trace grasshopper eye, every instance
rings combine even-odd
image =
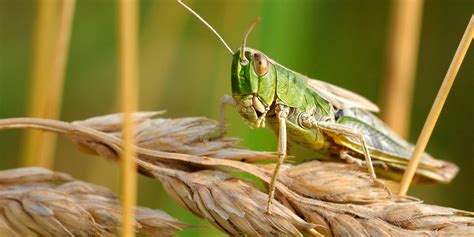
[[[263,54],[259,53],[255,53],[253,56],[253,60],[254,68],[256,72],[259,76],[263,76],[267,73],[269,68],[269,64],[268,60]]]

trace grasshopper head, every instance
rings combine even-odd
[[[242,55],[240,50],[238,50],[234,53],[231,72],[232,92],[234,98],[237,104],[237,109],[241,115],[251,127],[263,127],[266,113],[268,112],[275,98],[276,82],[276,74],[275,69],[268,57],[260,51],[245,47]]]
[[[234,53],[225,41],[212,26],[181,0],[176,1],[185,8],[210,29],[220,40],[233,56],[232,71],[232,88],[233,96],[237,104],[237,109],[241,115],[251,127],[263,127],[265,116],[273,102],[275,96],[276,84],[276,76],[275,69],[269,59],[262,53],[256,50],[245,47],[247,38],[250,33],[259,20],[259,18],[255,19],[251,24],[244,37],[240,49]]]

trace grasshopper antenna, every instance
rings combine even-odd
[[[247,39],[249,35],[255,26],[256,24],[260,22],[260,17],[257,17],[257,18],[253,20],[249,26],[248,30],[246,32],[242,41],[240,55],[240,61],[244,63],[248,61],[245,57],[244,54],[244,47],[245,49]]]
[[[224,45],[230,53],[232,56],[233,52],[232,50],[228,45],[216,30],[207,22],[198,14],[188,6],[180,0],[178,0],[176,1],[189,11],[195,16],[208,27],[211,31],[215,33],[215,34]]]

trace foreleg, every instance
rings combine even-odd
[[[280,104],[276,106],[275,110],[278,121],[279,126],[278,153],[279,158],[277,163],[274,169],[269,186],[269,196],[267,208],[267,213],[271,214],[270,213],[270,209],[272,202],[274,198],[275,188],[275,183],[277,179],[280,168],[287,155],[287,141],[286,124],[286,120],[289,113],[289,109],[285,106]]]

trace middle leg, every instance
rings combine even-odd
[[[366,143],[366,141],[362,133],[361,133],[355,129],[341,125],[336,123],[322,122],[315,122],[314,121],[313,126],[321,129],[328,132],[342,135],[343,136],[349,136],[359,140],[362,149],[364,154],[366,166],[368,170],[370,176],[376,181],[376,175],[373,166],[372,161],[368,147]]]
[[[344,150],[342,150],[341,152],[340,150],[339,156],[340,158],[350,164],[355,164],[359,166],[366,166],[366,162],[350,155],[348,151]],[[381,161],[372,161],[373,165],[376,166],[376,165],[380,166],[387,171],[388,167],[385,162]]]

